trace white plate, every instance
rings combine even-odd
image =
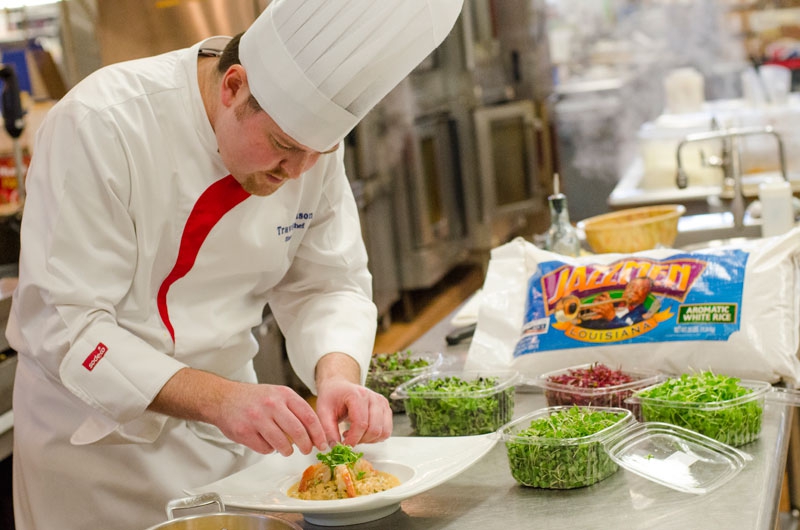
[[[498,439],[493,433],[477,436],[449,437],[392,437],[381,443],[360,445],[355,448],[378,469],[396,475],[401,481],[400,485],[387,491],[351,499],[312,501],[289,497],[286,493],[290,486],[297,482],[306,467],[317,462],[316,453],[304,455],[296,451],[289,458],[277,454],[267,455],[258,463],[213,483],[185,491],[192,495],[215,491],[227,506],[255,510],[302,513],[309,523],[324,526],[340,526],[362,523],[384,517],[396,511],[403,500],[428,490],[454,477],[468,468],[490,451]]]

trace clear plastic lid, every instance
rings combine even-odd
[[[607,453],[620,467],[649,480],[682,492],[697,494],[707,493],[721,486],[736,476],[752,457],[746,453],[728,445],[679,426],[657,422],[633,423],[604,444]]]

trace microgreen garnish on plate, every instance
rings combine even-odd
[[[332,472],[337,465],[345,464],[351,467],[363,456],[363,452],[356,452],[348,445],[337,443],[331,450],[326,453],[317,453],[317,459],[328,466]]]

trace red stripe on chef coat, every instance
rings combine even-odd
[[[162,321],[167,328],[174,342],[175,338],[174,329],[169,318],[167,302],[167,294],[172,284],[184,276],[192,269],[201,246],[212,229],[225,214],[249,196],[231,174],[213,183],[206,189],[195,204],[188,218],[182,234],[178,255],[174,267],[160,286],[157,297],[157,304]]]

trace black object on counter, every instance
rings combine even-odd
[[[0,78],[3,82],[2,99],[2,112],[5,128],[9,135],[15,139],[20,137],[24,129],[24,112],[21,101],[19,83],[13,66],[9,64],[0,66]]]
[[[477,324],[471,324],[463,327],[457,328],[445,336],[447,344],[454,345],[472,337],[476,329]]]

